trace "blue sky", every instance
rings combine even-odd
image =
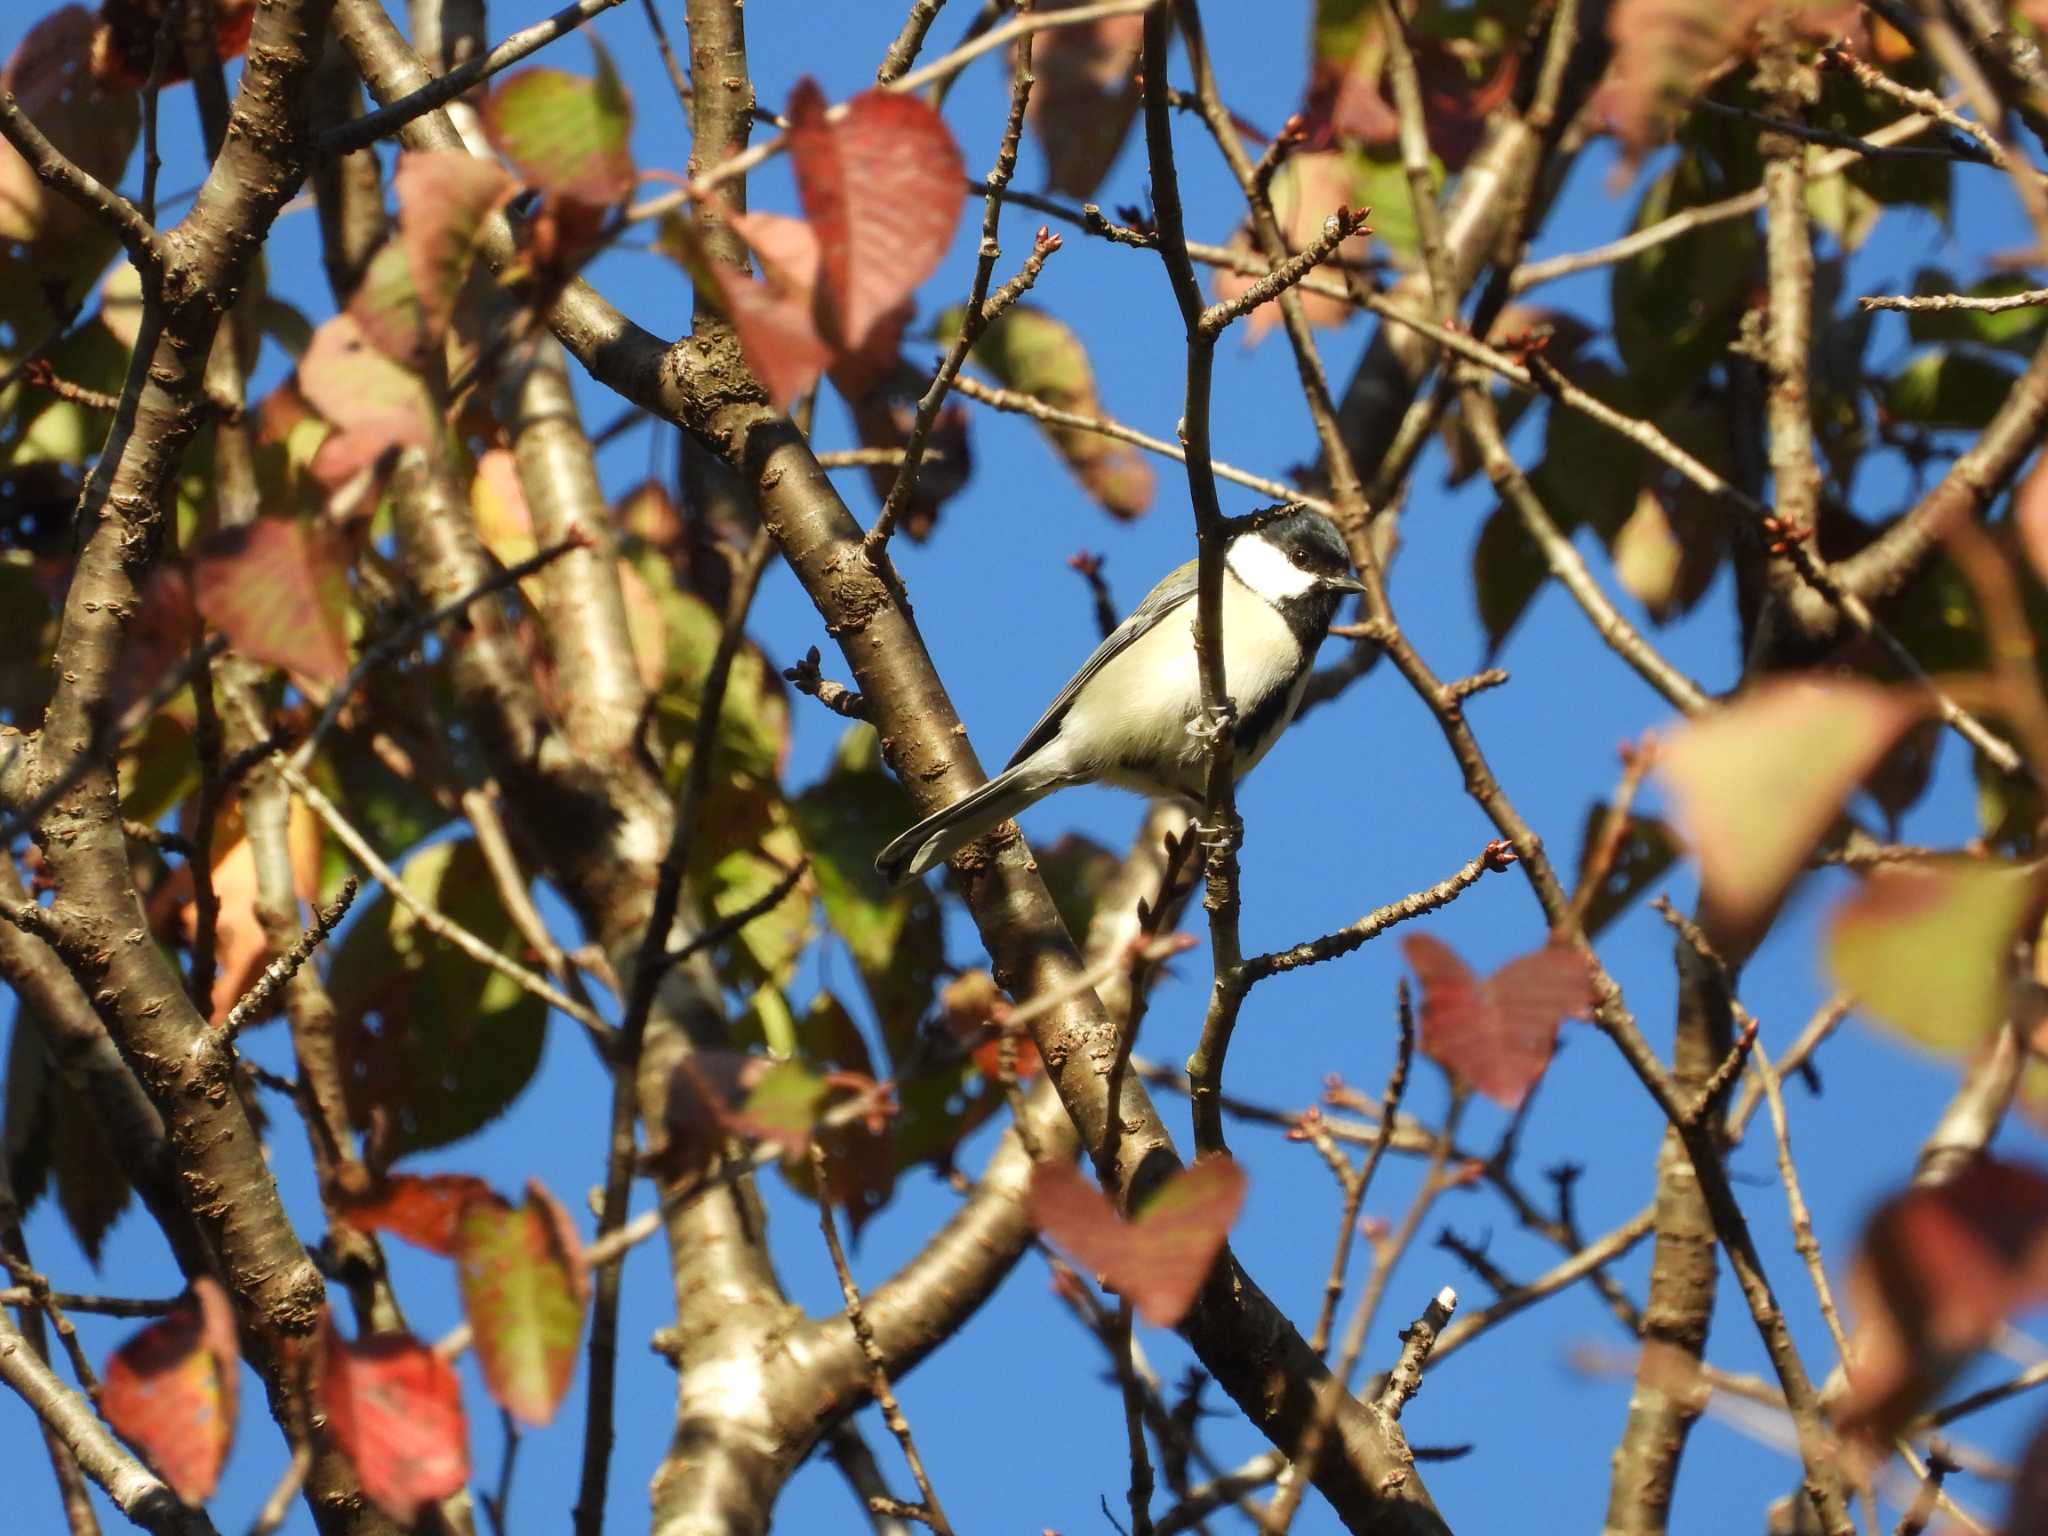
[[[1123,608],[1193,548],[1181,470],[1161,460],[1156,507],[1140,522],[1113,524],[1086,500],[1024,421],[982,413],[974,419],[975,477],[926,546],[897,549],[920,626],[985,764],[999,762],[1095,641],[1087,595],[1064,558],[1097,549]],[[1246,948],[1263,950],[1324,931],[1452,871],[1492,836],[1423,708],[1384,666],[1290,735],[1243,788]],[[899,1386],[938,1493],[960,1531],[1107,1532],[1099,1497],[1121,1514],[1126,1472],[1118,1399],[1100,1382],[1104,1362],[1027,1258],[959,1338]],[[1418,1445],[1472,1444],[1469,1456],[1424,1471],[1453,1528],[1464,1530],[1589,1530],[1600,1520],[1627,1381],[1574,1370],[1574,1346],[1627,1344],[1589,1290],[1550,1299],[1432,1373],[1404,1422]],[[1671,715],[1550,587],[1505,648],[1511,683],[1474,701],[1470,717],[1504,784],[1568,869],[1588,803],[1612,791],[1619,747]],[[1839,1268],[1864,1211],[1901,1178],[1954,1082],[1953,1071],[1852,1022],[1822,1054],[1823,1097],[1792,1090],[1793,1136],[1821,1244]],[[1281,1107],[1312,1103],[1330,1072],[1375,1092],[1390,1060],[1397,951],[1381,942],[1341,962],[1267,982],[1248,1001],[1230,1063],[1232,1092]],[[1546,1166],[1576,1162],[1585,1230],[1605,1232],[1649,1200],[1661,1120],[1608,1044],[1571,1024],[1525,1134],[1518,1167],[1540,1196]],[[1179,410],[1180,323],[1156,257],[1071,236],[1033,294],[1081,332],[1112,414],[1166,437]],[[508,1191],[537,1176],[579,1212],[601,1173],[607,1094],[579,1032],[557,1019],[539,1077],[503,1121],[418,1165],[481,1173]],[[1484,664],[1468,575],[1472,538],[1494,502],[1482,479],[1448,493],[1434,448],[1417,471],[1391,594],[1414,643],[1444,677]],[[1315,1154],[1264,1130],[1231,1128],[1252,1187],[1234,1242],[1259,1283],[1305,1326],[1312,1320],[1333,1241],[1338,1192]],[[751,0],[746,13],[760,99],[778,103],[804,73],[837,98],[863,87],[902,16],[899,0]],[[638,1530],[671,1418],[673,1375],[643,1343],[667,1318],[663,1257],[649,1245],[628,1260],[611,1529]],[[1225,344],[1217,372],[1214,429],[1218,456],[1279,478],[1314,451],[1284,340]],[[1554,1261],[1488,1193],[1459,1191],[1443,1199],[1397,1275],[1366,1355],[1375,1369],[1393,1359],[1397,1331],[1447,1282],[1476,1306],[1487,1288],[1429,1240],[1447,1223],[1521,1279]],[[1851,292],[1898,291],[1918,266],[2020,244],[2022,226],[1996,173],[1962,167],[1952,222],[1895,214],[1851,264]],[[1274,128],[1298,102],[1305,66],[1305,6],[1210,6],[1207,23],[1227,99],[1249,121]],[[1678,1487],[1675,1531],[1755,1529],[1762,1505],[1795,1485],[1796,1462],[1711,1418],[1698,1430]],[[1821,877],[1798,893],[1741,992],[1780,1051],[1824,997],[1814,936],[1837,880]],[[1762,1118],[1732,1167],[1768,1267],[1816,1378],[1833,1359],[1790,1239]],[[32,1249],[60,1287],[160,1295],[179,1282],[146,1218],[124,1217],[93,1276],[46,1201],[28,1223]],[[636,6],[620,6],[597,24],[636,97],[641,165],[680,170],[688,135]],[[1485,968],[1541,942],[1543,919],[1520,875],[1490,877],[1426,927]],[[580,1374],[560,1421],[524,1447],[512,1502],[515,1531],[559,1531],[575,1494],[583,1385]],[[1609,929],[1600,949],[1653,1043],[1668,1049],[1673,995],[1669,932],[1646,908]],[[888,1276],[957,1201],[942,1182],[918,1173],[866,1231],[854,1262],[864,1285]],[[1626,229],[1637,190],[1613,191],[1598,151],[1577,168],[1535,254],[1581,249]],[[689,287],[661,257],[621,249],[590,275],[630,315],[665,336],[687,325]],[[839,1305],[810,1209],[768,1178],[774,1255],[791,1297],[816,1313]],[[283,1465],[283,1453],[249,1378],[243,1435],[213,1509],[224,1531],[244,1527]],[[0,1472],[22,1530],[55,1530],[61,1519],[26,1410],[0,1397]],[[1735,678],[1733,610],[1724,580],[1690,619],[1658,635],[1671,659],[1715,691]],[[1208,959],[1198,948],[1159,990],[1140,1050],[1164,1062],[1185,1058],[1199,1023]],[[751,630],[779,666],[831,642],[792,578],[777,568],[765,582]],[[1192,235],[1222,241],[1236,222],[1228,172],[1183,119],[1179,152]],[[267,253],[273,287],[317,317],[327,312],[310,205],[287,212]],[[946,110],[972,170],[985,169],[1001,122],[1002,73],[993,58],[968,70]],[[1034,840],[1074,828],[1119,846],[1138,822],[1137,801],[1084,789],[1026,814]],[[853,1529],[861,1519],[835,1469],[815,1460],[791,1480],[776,1515],[784,1530]],[[393,1244],[392,1265],[416,1331],[431,1338],[458,1319],[454,1277],[446,1263]],[[1968,763],[1945,741],[1935,791],[1905,830],[1926,841],[1955,841],[1972,831]],[[609,445],[600,463],[615,492],[673,464],[672,435],[640,430]],[[1733,1370],[1769,1371],[1739,1296],[1725,1286],[1710,1356]],[[797,699],[791,786],[821,774],[844,722]],[[166,92],[166,188],[180,188],[194,159],[188,93]],[[294,1210],[316,1210],[303,1140],[280,1122],[271,1153]],[[1874,460],[1856,489],[1859,512],[1881,517],[1910,497],[1898,465]],[[927,314],[965,293],[974,251],[964,223],[950,259],[921,296]],[[495,1475],[499,1422],[466,1363],[475,1465]],[[1538,301],[1600,316],[1608,280],[1596,272],[1541,290]],[[1368,1214],[1398,1220],[1419,1170],[1395,1161],[1374,1186]],[[1231,1466],[1262,1443],[1228,1411],[1205,1426],[1212,1453]],[[1145,200],[1142,155],[1128,151],[1096,198],[1106,208]],[[1332,377],[1346,377],[1371,333],[1359,321],[1321,338]],[[1974,1439],[2003,1458],[2017,1452],[2024,1414],[1981,1419]],[[897,1492],[913,1491],[890,1437],[871,1412],[861,1425]],[[1168,1380],[1190,1357],[1173,1335],[1142,1329],[1142,1345]],[[794,211],[786,174],[773,166],[756,180],[755,205]],[[821,448],[852,445],[846,414],[828,395],[816,434]],[[546,14],[539,0],[493,6],[494,36]],[[1007,215],[1004,273],[1027,251],[1035,216]],[[1951,1486],[1970,1508],[1995,1515],[1999,1490],[1963,1477]],[[1466,1119],[1469,1142],[1489,1147],[1502,1117],[1482,1103]],[[1905,355],[1903,328],[1882,325],[1871,351],[1878,367]],[[1423,1068],[1410,1107],[1440,1114],[1442,1079]],[[849,987],[851,961],[828,948],[813,980]],[[610,421],[616,403],[582,380],[587,422]],[[0,15],[0,50],[17,41],[35,4]],[[839,478],[857,516],[874,514],[864,475]],[[259,1060],[286,1066],[279,1030],[249,1042]],[[79,1319],[96,1356],[126,1330]],[[964,921],[949,936],[950,959],[980,960]],[[2001,1145],[2038,1158],[2040,1139],[2012,1126]],[[583,69],[588,50],[572,39],[546,61]],[[1646,1250],[1615,1269],[1640,1297]],[[958,35],[966,6],[934,28],[935,47]],[[1335,1528],[1312,1498],[1296,1529]],[[1038,187],[1043,165],[1027,147],[1018,182]],[[960,1156],[973,1171],[993,1141],[985,1131]],[[1681,906],[1694,894],[1689,870],[1667,884]]]

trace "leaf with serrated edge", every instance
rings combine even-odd
[[[605,51],[590,37],[597,64],[596,78],[579,77],[551,67],[536,67],[515,74],[497,87],[484,108],[484,122],[493,142],[531,185],[548,193],[599,206],[619,201],[631,192],[636,176],[630,148],[632,105]]]
[[[365,1497],[402,1525],[414,1525],[425,1506],[458,1493],[468,1482],[469,1466],[466,1427],[458,1378],[449,1363],[408,1333],[381,1333],[349,1343],[334,1332],[331,1321],[327,1326],[319,1393],[329,1434],[355,1468]]]
[[[566,1212],[539,1184],[529,1183],[526,1203],[516,1208],[487,1191],[465,1203],[457,1227],[457,1254],[461,1291],[487,1387],[498,1403],[523,1423],[537,1427],[551,1421],[572,1381],[586,1298],[579,1244]]]
[[[1795,677],[1769,681],[1675,730],[1660,748],[1657,765],[1676,802],[1677,817],[1699,860],[1704,891],[1716,911],[1739,924],[1756,920],[1776,901],[1853,791],[1925,709],[1919,696],[1850,679]]]
[[[1131,1302],[1148,1323],[1162,1327],[1177,1326],[1205,1281],[1242,1206],[1246,1188],[1245,1172],[1227,1156],[1203,1157],[1165,1182],[1131,1221],[1122,1218],[1098,1188],[1070,1163],[1049,1161],[1035,1165],[1028,1202],[1034,1226]]]
[[[2008,958],[2014,940],[2040,896],[2040,871],[1998,862],[1944,861],[1934,864],[1881,869],[1835,910],[1826,939],[1827,964],[1837,986],[1854,996],[1858,1010],[1938,1051],[1966,1053],[1988,1040],[2010,1014]]]
[[[112,1354],[104,1370],[99,1405],[109,1424],[139,1451],[184,1503],[197,1506],[214,1493],[231,1444],[236,1423],[239,1354],[233,1314],[224,1292],[214,1280],[202,1276],[169,1314],[132,1335]]]
[[[820,250],[819,330],[840,352],[860,350],[872,330],[937,269],[951,243],[965,195],[965,165],[949,131],[937,113],[916,96],[869,90],[849,100],[839,120],[828,121],[825,97],[815,82],[804,78],[793,89],[788,102],[788,148],[805,214],[817,234]]]

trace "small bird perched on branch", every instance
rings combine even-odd
[[[989,830],[1059,788],[1098,781],[1147,794],[1203,799],[1207,762],[1198,727],[1204,711],[1194,632],[1199,562],[1191,560],[1162,579],[1064,687],[997,777],[894,839],[877,857],[876,869],[897,885],[922,874]],[[1264,755],[1296,714],[1314,658],[1345,593],[1363,593],[1337,529],[1322,513],[1295,507],[1276,516],[1247,519],[1226,544],[1222,631],[1226,688],[1235,705],[1233,770],[1240,780]]]

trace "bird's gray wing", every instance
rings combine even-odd
[[[1198,561],[1192,559],[1165,576],[1123,622],[1102,643],[1056,697],[1004,766],[1007,770],[1043,747],[1054,735],[1080,689],[1113,658],[1146,633],[1172,610],[1195,597],[1198,581]]]

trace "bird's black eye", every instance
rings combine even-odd
[[[1311,563],[1309,553],[1304,549],[1296,548],[1290,555],[1291,563],[1300,568],[1307,569]]]

